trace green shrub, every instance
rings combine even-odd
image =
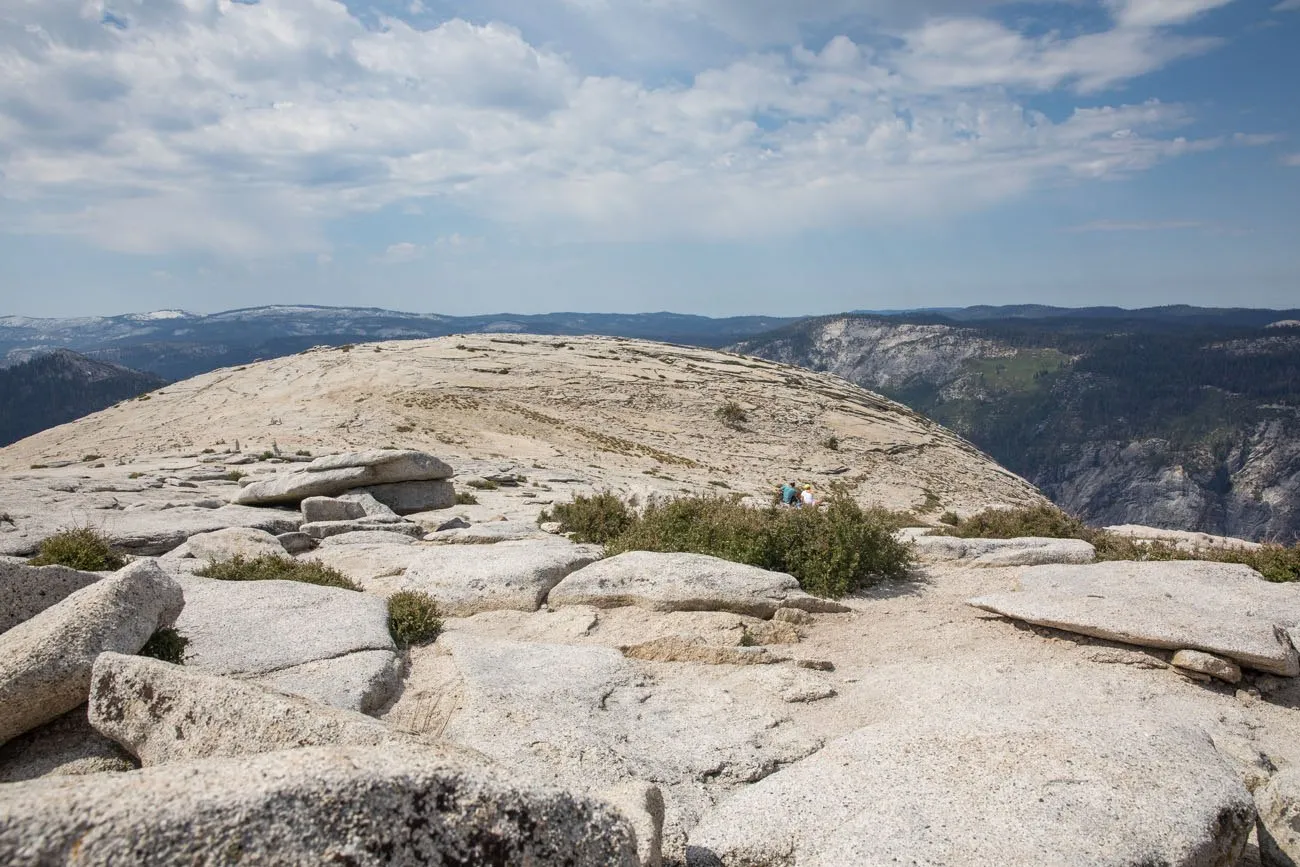
[[[1088,538],[1089,534],[1097,532],[1081,521],[1052,505],[1045,504],[1039,506],[1011,509],[988,509],[960,521],[945,534],[966,538],[992,538],[1003,539],[1027,537],[1074,538]]]
[[[630,517],[628,526],[606,545],[610,555],[632,550],[705,554],[793,575],[807,592],[822,596],[839,597],[887,579],[905,576],[912,561],[909,547],[893,538],[894,523],[889,513],[863,510],[845,491],[833,491],[820,509],[749,508],[727,497],[689,497],[650,504],[641,517]]]
[[[500,486],[497,482],[484,479],[470,479],[467,483],[467,485],[478,490],[498,490]]]
[[[399,591],[388,598],[390,633],[397,644],[403,647],[430,643],[436,639],[442,630],[443,623],[435,600],[427,594],[419,591]]]
[[[37,566],[50,565],[61,565],[85,571],[116,571],[126,565],[126,558],[111,546],[109,539],[99,531],[89,528],[78,528],[61,532],[47,538],[41,542],[37,556],[29,560],[29,565]]]
[[[729,400],[717,408],[714,414],[725,426],[738,430],[748,419],[747,414],[741,405],[733,400]]]
[[[954,511],[945,511],[938,519],[940,523],[954,527],[960,524],[961,520],[959,516]]]
[[[455,503],[458,505],[475,505],[479,502],[474,494],[466,491],[456,492]]]
[[[1157,540],[1143,540],[1117,535],[1089,525],[1052,505],[1012,510],[988,510],[958,523],[946,533],[964,537],[1009,538],[1028,536],[1082,539],[1095,545],[1098,561],[1153,561],[1190,560],[1244,564],[1256,570],[1268,580],[1275,582],[1300,582],[1300,543],[1291,547],[1275,544],[1266,544],[1258,548],[1245,548],[1218,546],[1200,546],[1190,550]]]
[[[149,657],[173,664],[184,665],[185,652],[190,640],[174,628],[167,627],[158,630],[151,636],[138,655]]]
[[[250,560],[240,555],[223,561],[215,561],[196,571],[197,575],[218,580],[239,581],[285,580],[357,591],[362,591],[362,587],[339,571],[319,563],[296,560],[286,556],[267,554]]]
[[[544,510],[539,517],[539,524],[554,520],[560,523],[564,532],[573,534],[573,540],[583,543],[607,544],[616,539],[634,524],[636,517],[622,500],[612,493],[605,492],[590,496],[577,496],[571,503],[554,505],[551,510]]]

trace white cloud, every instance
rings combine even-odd
[[[592,19],[635,13],[657,21],[690,22],[746,45],[791,40],[789,51],[751,50],[699,69],[690,80],[646,83],[634,77],[591,74],[570,54],[538,46],[512,25],[451,19],[426,30],[392,18],[370,28],[335,0],[160,0],[126,5],[26,2],[0,14],[0,195],[23,214],[4,221],[28,231],[73,233],[105,248],[144,253],[197,248],[240,257],[324,251],[324,225],[340,216],[429,199],[550,238],[735,238],[913,218],[983,207],[1044,185],[1121,177],[1183,154],[1222,146],[1228,137],[1187,140],[1174,133],[1191,119],[1182,107],[1153,101],[1082,108],[1057,121],[1024,106],[1017,93],[1103,90],[1214,44],[1167,30],[1228,0],[1131,0],[1113,3],[1110,28],[1077,36],[1031,36],[975,14],[992,3],[830,1],[813,12],[796,0],[546,0]],[[815,51],[799,43],[799,29],[856,16],[899,28],[892,47],[840,35]],[[409,243],[390,246],[380,261],[413,261],[426,249]],[[917,9],[965,16],[912,20]],[[126,23],[124,29],[99,23],[107,9]],[[486,5],[527,15],[529,6]],[[445,237],[434,248],[458,249]]]
[[[408,263],[423,258],[426,252],[423,246],[408,242],[400,242],[388,246],[385,251],[377,260],[386,264],[399,264]]]
[[[452,233],[451,235],[439,237],[434,243],[435,250],[452,253],[478,251],[483,249],[486,245],[486,239],[478,236],[465,236],[458,233]]]
[[[1283,0],[1272,8],[1272,11],[1278,12],[1287,11],[1300,11],[1300,0]]]
[[[1283,156],[1282,161],[1284,165],[1292,167],[1300,167],[1300,153],[1294,153]]]
[[[1279,142],[1285,140],[1285,135],[1273,133],[1259,134],[1254,134],[1238,132],[1233,134],[1232,139],[1232,143],[1240,146],[1262,146]]]
[[[1154,27],[1181,24],[1198,17],[1208,11],[1227,5],[1233,0],[1107,0],[1114,11],[1116,19],[1121,26],[1138,27]]]
[[[1076,232],[1135,232],[1201,229],[1209,228],[1208,224],[1201,221],[1191,220],[1143,221],[1132,221],[1098,220],[1072,227],[1067,231]]]

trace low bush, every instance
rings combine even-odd
[[[609,555],[635,550],[704,554],[793,575],[807,592],[835,598],[890,578],[904,577],[911,563],[910,549],[890,535],[897,524],[891,513],[863,509],[843,491],[832,492],[821,509],[749,508],[731,498],[700,496],[653,502],[637,517],[613,494],[576,498],[573,503],[556,506],[548,517],[559,521],[565,531],[574,533],[577,540],[606,544]]]
[[[455,503],[458,505],[475,505],[479,502],[474,494],[466,491],[456,492]]]
[[[339,571],[315,562],[302,561],[279,555],[270,554],[251,559],[238,555],[227,560],[215,561],[196,571],[197,575],[218,580],[236,581],[285,580],[357,591],[361,591],[362,587]]]
[[[417,591],[399,591],[388,598],[390,633],[397,644],[403,647],[426,644],[435,640],[441,632],[443,624],[436,602],[429,594]]]
[[[612,493],[606,492],[590,496],[578,496],[570,503],[554,505],[550,510],[544,510],[539,517],[539,523],[555,521],[560,523],[564,532],[573,534],[573,540],[583,543],[609,544],[630,528],[637,520],[635,515],[622,500]]]
[[[469,479],[466,484],[469,486],[478,490],[498,490],[500,486],[497,482],[485,479]]]
[[[32,566],[61,565],[84,571],[115,571],[127,565],[123,554],[112,547],[108,538],[97,530],[83,527],[64,531],[47,538],[40,543],[37,556],[28,561]]]
[[[734,400],[730,400],[718,407],[713,414],[726,426],[738,430],[748,419],[747,414],[741,405]]]
[[[945,534],[966,538],[992,538],[1003,539],[1027,537],[1074,538],[1088,538],[1090,533],[1096,532],[1082,521],[1051,505],[1045,505],[1015,509],[988,509],[957,522]]]
[[[180,666],[184,664],[185,652],[190,640],[172,626],[156,630],[137,655],[149,657]]]
[[[938,519],[940,523],[950,526],[957,526],[961,521],[960,517],[954,511],[945,511]]]
[[[1045,505],[1015,510],[988,510],[961,521],[943,532],[949,535],[988,538],[1013,538],[1027,536],[1082,539],[1095,545],[1098,561],[1153,561],[1190,560],[1244,564],[1256,570],[1268,580],[1275,582],[1300,582],[1300,543],[1290,547],[1272,543],[1253,548],[1206,545],[1189,549],[1158,540],[1143,540],[1119,535],[1089,525],[1054,506]]]

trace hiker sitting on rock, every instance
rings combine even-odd
[[[811,485],[804,485],[800,498],[800,503],[801,507],[815,507],[817,502]]]
[[[798,488],[795,482],[791,481],[786,483],[781,489],[781,502],[783,506],[792,507],[797,505],[799,498],[799,493]]]

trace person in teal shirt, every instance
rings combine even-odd
[[[799,491],[795,482],[792,481],[785,484],[781,490],[781,501],[784,506],[794,506],[798,504],[799,496]]]

